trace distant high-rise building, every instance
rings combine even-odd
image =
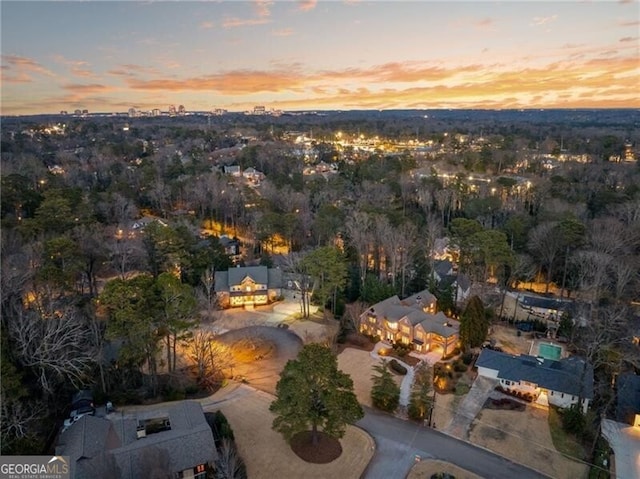
[[[219,116],[223,115],[227,113],[227,110],[225,109],[217,108],[212,111],[213,116],[214,115]]]
[[[83,112],[79,109],[75,109],[74,111],[74,115],[81,115],[82,113]]]
[[[183,116],[187,113],[186,112],[184,105],[179,105],[178,110],[178,114],[179,116]]]
[[[161,116],[161,112],[160,109],[157,108],[152,110],[152,116]]]
[[[69,113],[65,110],[61,110],[63,111],[60,111],[60,115],[63,115],[64,116],[68,114]]]
[[[87,109],[83,109],[82,111],[82,115],[88,115],[88,111]]]
[[[130,108],[128,111],[128,116],[131,117],[136,117],[137,115],[136,109],[134,108]]]
[[[255,106],[253,110],[253,114],[256,115],[262,115],[266,114],[266,110],[265,106]]]
[[[176,114],[176,109],[174,105],[170,105],[169,108],[168,113],[169,111],[169,116],[175,116]]]

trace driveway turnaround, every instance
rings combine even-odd
[[[365,479],[385,479],[406,477],[415,462],[424,459],[437,459],[455,464],[486,479],[540,479],[549,477],[541,473],[510,461],[487,450],[478,447],[410,421],[401,420],[369,408],[365,408],[365,417],[356,424],[370,434],[376,442],[376,452],[364,475]]]
[[[273,343],[275,347],[274,353],[268,357],[256,360],[251,363],[234,365],[234,375],[244,377],[245,381],[253,387],[271,394],[275,394],[275,387],[279,379],[280,374],[288,360],[296,358],[299,351],[302,347],[302,340],[295,334],[283,328],[264,326],[252,326],[230,331],[219,336],[218,340],[228,345],[243,339],[261,339]]]
[[[640,477],[640,462],[637,457],[640,457],[640,435],[635,428],[625,424],[606,419],[602,421],[602,433],[605,436],[614,452],[616,477],[617,479],[636,478]]]

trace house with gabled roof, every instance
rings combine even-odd
[[[219,304],[223,307],[244,307],[250,309],[257,305],[265,305],[276,300],[282,293],[282,271],[277,268],[268,268],[264,266],[233,267],[225,271],[216,271],[215,276],[215,291],[218,297]]]
[[[628,424],[640,430],[640,376],[631,373],[619,374],[616,380],[616,421],[622,423]]]
[[[580,404],[585,414],[593,397],[593,367],[583,359],[574,356],[557,360],[527,355],[513,355],[489,349],[483,349],[475,363],[479,375],[494,379],[498,379],[501,387],[512,392],[519,392],[533,396],[538,404],[547,405],[552,405],[562,408],[567,408],[575,404]]]
[[[136,417],[118,417],[110,418],[90,416],[83,416],[60,435],[56,450],[56,455],[68,456],[70,464],[70,478],[75,479],[93,479],[99,477],[114,477],[128,479],[154,476],[205,479],[210,468],[218,457],[212,430],[207,422],[201,405],[195,401],[182,401],[165,410],[139,411]]]
[[[416,351],[423,353],[436,351],[446,355],[451,354],[459,344],[459,322],[447,317],[443,312],[436,312],[436,297],[426,290],[402,300],[396,295],[373,305],[360,316],[360,331],[364,334],[378,337],[383,341],[411,345]]]

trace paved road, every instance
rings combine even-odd
[[[376,452],[364,475],[365,479],[385,479],[405,477],[415,463],[416,455],[423,459],[437,459],[453,463],[486,479],[536,479],[549,478],[544,475],[488,451],[413,422],[401,420],[369,408],[365,408],[365,417],[356,424],[371,434],[376,442]]]

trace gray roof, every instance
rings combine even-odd
[[[617,394],[616,417],[616,421],[633,424],[633,420],[636,414],[640,414],[640,376],[633,374],[620,374],[616,381]]]
[[[498,371],[498,378],[513,381],[528,381],[546,389],[591,399],[593,398],[593,367],[580,358],[576,357],[564,358],[558,361],[526,355],[517,356],[484,348],[476,362],[476,366]],[[580,383],[580,377],[584,377],[582,387]]]
[[[364,313],[371,312],[375,313],[377,317],[384,318],[395,322],[405,319],[413,326],[420,324],[425,331],[436,333],[444,337],[449,337],[458,334],[459,330],[459,322],[447,317],[444,313],[440,312],[433,314],[424,312],[421,308],[435,301],[435,297],[427,291],[423,291],[401,301],[397,296],[390,297],[372,306],[368,311]]]
[[[519,298],[520,304],[524,307],[534,307],[553,310],[562,310],[568,307],[571,302],[559,300],[559,299],[527,295],[521,295]]]
[[[439,260],[434,262],[434,270],[441,279],[452,272],[453,267],[452,263],[448,260]]]
[[[268,288],[278,288],[282,287],[282,271],[275,268],[268,268],[265,266],[251,266],[247,267],[241,267],[231,268],[226,271],[216,271],[215,276],[215,291],[229,291],[230,286],[235,285],[239,285],[248,276],[254,281],[259,284],[267,284]]]
[[[459,333],[460,325],[459,321],[447,317],[442,311],[435,314],[424,313],[426,317],[420,324],[425,331],[433,332],[443,337],[450,337]]]
[[[163,466],[174,473],[203,464],[212,462],[217,457],[212,431],[205,418],[201,405],[194,401],[182,401],[165,411],[141,411],[136,418],[123,418],[112,421],[107,419],[90,416],[84,416],[61,435],[56,454],[71,456],[72,478],[84,478],[107,477],[117,466],[119,478],[127,478],[149,477],[151,464],[160,460],[167,463]],[[168,416],[171,426],[170,430],[160,432],[138,439],[136,430],[139,421],[160,416],[164,417]]]

